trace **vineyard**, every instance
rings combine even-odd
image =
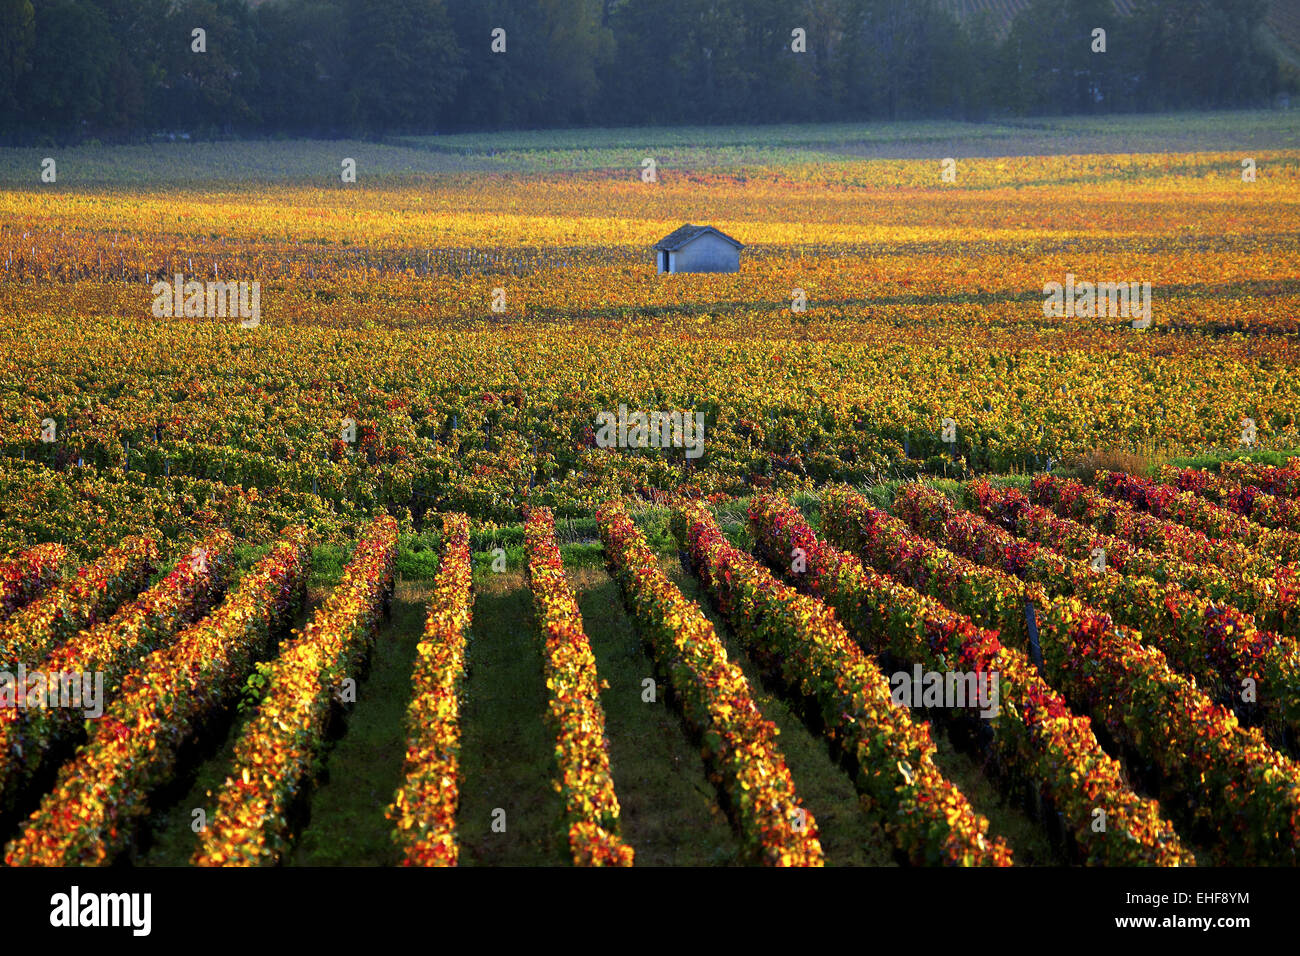
[[[951,179],[934,153],[975,126],[783,127],[766,137],[744,130],[664,130],[662,149],[626,131],[409,138],[392,142],[181,144],[68,150],[54,183],[40,183],[40,150],[0,149],[0,841],[6,866],[1293,866],[1300,862],[1300,151],[1293,120],[1224,113],[1218,131],[1251,147],[1189,152],[1175,117],[1076,128],[1110,150],[1054,155],[958,156]],[[658,275],[649,246],[685,222],[708,222],[745,244],[736,273]],[[1149,285],[1150,322],[1093,308],[1051,312],[1046,287],[1077,282]],[[209,312],[212,285],[258,283],[257,310]],[[694,448],[668,425],[603,431],[603,419],[627,413],[700,425]],[[1172,141],[1170,150],[1126,152],[1131,132]],[[1025,132],[989,125],[987,148]]]
[[[589,526],[558,525],[547,508],[531,509],[525,524],[485,532],[453,513],[430,542],[439,557],[430,589],[395,583],[398,525],[386,515],[367,524],[342,568],[321,575],[308,531],[292,527],[238,566],[224,531],[169,556],[135,538],[80,569],[55,547],[34,546],[7,562],[6,654],[43,676],[4,717],[3,790],[8,866],[185,862],[206,866],[317,862],[321,850],[302,845],[351,822],[332,805],[335,775],[354,770],[349,729],[371,718],[372,657],[401,658],[406,749],[389,748],[391,793],[365,804],[370,834],[384,833],[386,848],[367,846],[365,862],[446,865],[512,862],[588,865],[691,863],[708,846],[714,863],[814,866],[867,862],[921,865],[1295,865],[1300,842],[1300,786],[1295,711],[1300,695],[1300,593],[1287,543],[1208,490],[1222,483],[1296,504],[1300,458],[1279,466],[1230,461],[1217,470],[1166,470],[1166,481],[1101,471],[1092,485],[1046,474],[1020,479],[893,483],[866,495],[840,484],[799,500],[768,492],[717,509],[689,499],[659,509],[608,501]],[[897,688],[916,666],[996,678],[994,701],[898,700]],[[94,669],[105,675],[101,716],[82,722],[58,706],[58,675]],[[504,789],[485,759],[486,733],[494,746],[520,746],[518,774]],[[533,726],[487,718],[493,692],[514,696]],[[1256,574],[1227,575],[1217,554],[1240,547],[1256,556]],[[61,640],[51,634],[47,606],[75,614]],[[663,773],[686,777],[690,798],[653,783]],[[185,781],[213,782],[194,808]],[[1212,521],[1229,530],[1211,539],[1194,526]],[[517,660],[514,674],[490,674],[507,656]],[[525,547],[491,548],[517,531]],[[1268,595],[1267,618],[1246,611]]]

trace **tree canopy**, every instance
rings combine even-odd
[[[924,118],[982,118],[990,114],[1044,114],[1235,106],[1263,103],[1288,83],[1261,35],[1267,0],[1136,0],[1124,17],[1109,0],[1032,0],[1007,24],[982,16],[959,17],[938,0],[267,0],[0,0],[0,129],[14,134],[132,137],[158,132],[356,135],[496,128]],[[1105,31],[1103,52],[1096,49],[1098,29]]]

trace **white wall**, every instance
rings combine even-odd
[[[739,251],[729,242],[713,234],[705,234],[694,239],[678,250],[670,253],[670,272],[732,272],[739,270]]]

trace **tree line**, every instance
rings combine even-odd
[[[88,136],[128,139],[169,131],[198,135],[279,134],[374,136],[402,132],[549,127],[985,117],[1261,105],[1296,79],[1279,66],[1261,34],[1268,0],[1134,0],[1126,17],[1108,0],[1032,0],[1007,24],[986,13],[959,17],[951,0],[97,0],[0,0],[0,127],[9,139]]]

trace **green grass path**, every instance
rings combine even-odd
[[[666,699],[664,685],[655,675],[652,662],[624,610],[617,585],[602,568],[577,568],[568,572],[594,653],[600,679],[610,685],[602,694],[615,788],[621,805],[622,835],[636,851],[636,865],[734,865],[737,861],[740,845],[719,805],[716,789],[709,780],[700,750],[692,743],[683,719]],[[655,702],[643,701],[643,680],[656,679]]]
[[[532,610],[530,593],[520,570],[499,574],[489,572],[475,574],[475,595],[462,708],[461,799],[457,822],[461,865],[564,865],[568,863],[567,840],[562,829],[562,803],[552,784],[554,774],[553,740],[545,723],[546,705],[542,650]],[[505,810],[505,832],[493,832],[494,811]]]

